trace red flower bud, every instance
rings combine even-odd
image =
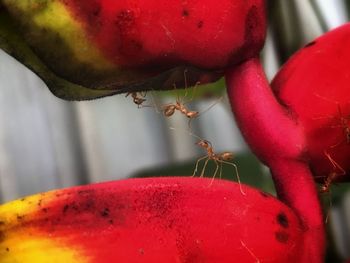
[[[51,1],[31,0],[12,1],[1,0],[9,12],[1,11],[0,16],[4,21],[0,27],[0,47],[17,58],[37,73],[57,96],[69,99],[84,99],[124,92],[157,89],[171,89],[176,82],[180,87],[184,81],[183,72],[186,67],[188,71],[188,81],[193,84],[199,81],[203,83],[216,80],[223,75],[223,69],[257,55],[264,43],[266,25],[263,0],[221,0],[220,3],[212,0],[178,1],[169,1],[162,3],[155,0],[144,1],[80,0],[55,0]]]

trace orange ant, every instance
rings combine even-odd
[[[193,111],[188,109],[185,105],[191,101],[192,101],[193,97],[194,97],[194,93],[193,92],[192,97],[189,101],[185,102],[181,102],[179,98],[179,96],[178,95],[175,103],[173,103],[167,104],[162,106],[162,109],[164,116],[168,117],[172,116],[175,112],[176,111],[178,111],[189,119],[189,127],[190,125],[190,121],[197,117],[198,117],[199,113],[198,111]],[[186,92],[184,96],[185,98],[187,95],[187,86],[188,88],[187,79],[187,75],[186,77],[187,70],[185,70],[184,73],[184,83]],[[199,83],[198,81],[195,85],[194,90]],[[174,83],[174,88],[176,91],[176,86]]]
[[[199,163],[203,160],[205,160],[204,166],[203,166],[200,177],[203,177],[204,175],[205,170],[209,161],[210,160],[214,161],[215,165],[216,163],[216,168],[214,173],[213,178],[214,179],[220,167],[220,177],[221,179],[222,169],[222,163],[227,164],[233,166],[235,170],[237,177],[238,182],[240,186],[240,190],[243,195],[246,195],[241,186],[241,184],[237,166],[233,163],[229,162],[234,158],[233,153],[229,152],[225,152],[217,154],[214,150],[211,143],[210,142],[206,140],[200,139],[196,144],[204,149],[207,153],[205,156],[198,159],[192,176],[194,176],[197,172]]]
[[[325,156],[326,156],[332,165],[333,166],[333,170],[325,179],[323,184],[320,189],[320,192],[323,193],[328,193],[330,189],[330,187],[333,181],[339,176],[345,175],[346,173],[344,169],[335,161],[327,151],[324,151]]]
[[[163,112],[164,116],[168,117],[172,116],[175,112],[176,110],[183,114],[184,115],[189,119],[188,125],[191,130],[191,121],[208,111],[218,103],[218,101],[222,100],[223,96],[221,96],[221,97],[204,110],[200,112],[198,111],[193,111],[188,109],[185,105],[187,103],[181,103],[179,99],[176,100],[175,104],[170,104],[163,106]]]
[[[330,193],[330,188],[332,183],[338,176],[345,175],[346,173],[344,169],[335,161],[327,151],[324,151],[324,153],[328,160],[329,160],[333,167],[333,171],[331,171],[325,179],[323,184],[322,184],[320,188],[320,192],[321,194]],[[328,223],[329,215],[329,210],[326,215],[325,222],[326,223]],[[332,200],[330,196],[328,196],[329,200],[329,207],[332,207]]]
[[[191,121],[198,117],[202,114],[209,110],[214,106],[215,106],[217,102],[223,98],[222,96],[218,101],[217,101],[208,107],[208,108],[201,112],[188,109],[186,106],[186,104],[192,101],[197,87],[200,83],[201,82],[197,82],[194,86],[193,88],[193,92],[191,97],[188,101],[184,102],[181,101],[178,95],[177,96],[175,103],[171,103],[167,104],[161,106],[162,110],[163,113],[165,117],[169,117],[173,116],[176,111],[178,111],[189,119],[188,124],[188,125],[191,130]],[[184,73],[184,81],[185,93],[184,97],[187,97],[188,84],[187,81],[187,75],[186,77],[187,70],[185,70]],[[173,85],[174,89],[175,91],[176,89],[176,84]]]
[[[192,119],[197,117],[199,113],[198,111],[192,111],[188,109],[185,107],[185,103],[181,103],[178,98],[174,104],[170,104],[163,106],[163,112],[166,117],[169,117],[173,115],[174,114],[176,110],[180,112],[186,116],[187,118]]]
[[[146,96],[144,93],[144,95],[140,93],[141,95],[139,96],[138,92],[131,92],[127,93],[125,97],[128,97],[131,93],[131,96],[133,100],[133,102],[137,105],[139,109],[146,100],[145,97]]]

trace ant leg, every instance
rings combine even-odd
[[[184,75],[184,79],[185,91],[184,97],[187,97],[187,91],[188,85],[187,80],[187,76],[186,72],[187,74],[187,69],[185,69],[183,75]]]
[[[184,98],[187,98],[188,94],[188,89],[189,89],[188,85],[187,76],[188,69],[185,69],[184,72],[184,85],[185,91]],[[199,83],[198,81],[193,88],[193,91],[190,99],[189,100],[182,103],[184,105],[192,101],[193,101],[196,88]]]
[[[241,182],[238,170],[237,165],[233,163],[225,161],[220,161],[223,163],[233,166],[236,173],[237,180],[239,184],[240,190],[243,195],[247,195],[246,194],[243,190],[241,184]]]
[[[203,165],[202,171],[200,177],[204,177],[204,174],[208,163],[210,159],[209,156],[205,162],[204,167]]]
[[[216,164],[216,168],[214,172],[214,175],[213,176],[210,184],[212,184],[215,178],[219,168],[219,164],[217,160],[214,160],[215,164]]]
[[[220,169],[219,178],[222,179],[222,166],[223,166],[221,161],[220,163]]]
[[[338,104],[340,103],[335,100],[329,99],[329,98],[316,93],[314,93],[314,97],[315,96],[325,101],[332,103]]]
[[[197,83],[193,86],[192,91],[191,97],[186,101],[185,101],[181,104],[185,105],[193,101],[194,100],[197,89],[197,86],[201,83],[199,82],[195,82]],[[186,91],[184,96],[184,98],[187,98],[188,95],[186,94],[188,93],[187,90],[190,88],[186,87]]]
[[[188,123],[188,129],[191,133],[192,129],[192,125],[191,127],[192,120],[195,118],[189,118]]]
[[[214,160],[215,164],[216,164],[216,168],[214,172],[213,178],[214,180],[219,169],[219,164],[217,160]]]
[[[335,161],[327,151],[324,151],[324,153],[328,159],[331,163],[334,169],[338,169],[340,172],[340,174],[338,174],[334,173],[337,175],[345,175],[346,173],[344,169]]]
[[[329,219],[330,215],[330,209],[332,209],[332,196],[330,191],[327,191],[329,192],[325,194],[327,194],[328,204],[329,207],[326,214],[325,220],[325,224],[328,224]]]
[[[190,132],[192,129],[192,128],[191,124],[193,120],[198,118],[198,117],[202,115],[208,111],[221,101],[223,98],[223,96],[222,96],[219,98],[211,104],[211,105],[201,112],[196,111],[198,112],[197,113],[195,117],[189,118],[188,123],[188,127]]]
[[[200,162],[201,161],[205,159],[206,158],[208,157],[206,156],[199,158],[196,163],[196,165],[194,171],[192,175],[192,177],[194,177],[198,170],[198,166]]]
[[[161,107],[159,101],[159,97],[158,100],[155,96],[154,92],[151,92],[150,95],[152,103],[154,106],[156,113],[158,113],[158,115],[161,111]]]
[[[255,263],[259,263],[261,262],[257,256],[252,252],[242,240],[240,240],[242,247],[244,247],[251,256],[255,259]]]
[[[178,92],[175,82],[173,85],[174,91],[176,95],[176,103],[180,103],[180,99],[179,90]]]
[[[338,143],[335,144],[330,146],[330,148],[335,148],[343,143],[343,142],[342,138]]]
[[[337,178],[337,176],[345,175],[346,173],[344,169],[335,161],[327,151],[324,151],[325,156],[326,156],[332,165],[333,167],[333,171],[329,174],[326,177],[320,191],[322,193],[328,193],[331,185],[333,181]],[[337,170],[341,172],[340,173],[338,172],[337,171]]]
[[[220,102],[223,100],[224,96],[221,96],[217,99],[206,108],[206,109],[202,111],[199,115],[201,115],[205,113],[215,106]]]
[[[188,88],[187,74],[186,74],[188,70],[186,68],[184,71],[184,79],[185,91],[184,98],[187,98],[188,94],[188,92],[189,86]],[[192,101],[193,101],[193,100],[195,96],[195,92],[197,87],[200,83],[198,80],[195,85],[194,84],[193,89],[191,97],[188,101],[181,103],[184,105]]]
[[[225,96],[222,96],[220,97],[212,103],[204,110],[197,114],[196,118],[197,118],[205,113],[218,104],[224,97]],[[189,119],[188,124],[190,131],[191,129],[191,123],[194,119],[195,118],[190,118],[192,119]]]

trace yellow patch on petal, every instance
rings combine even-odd
[[[82,63],[90,66],[98,70],[107,70],[116,69],[115,65],[108,61],[94,44],[87,36],[84,31],[82,24],[75,20],[74,19],[65,6],[65,5],[58,1],[26,0],[22,0],[14,2],[13,0],[4,0],[4,3],[14,7],[25,14],[30,14],[31,19],[33,24],[38,27],[47,30],[47,32],[57,34],[69,49],[77,60]]]
[[[79,248],[68,245],[62,240],[53,239],[49,237],[44,237],[33,234],[36,232],[29,229],[22,229],[22,231],[13,231],[10,235],[5,233],[0,241],[0,262],[3,263],[76,263],[89,263],[90,261]]]
[[[20,199],[1,205],[0,206],[0,263],[87,263],[91,262],[84,252],[84,249],[78,244],[74,243],[67,237],[53,237],[49,230],[41,231],[39,222],[38,228],[31,226],[31,222],[35,224],[36,220],[35,215],[37,211],[48,205],[55,199],[59,197],[63,192],[55,190],[46,193],[38,194]]]
[[[82,26],[78,22],[73,19],[68,11],[63,4],[56,2],[51,2],[43,12],[41,12],[35,16],[34,21],[37,25],[44,28],[44,27],[51,31],[56,32],[65,42],[69,47],[78,60],[84,63],[91,65],[97,69],[110,69],[114,67],[112,64],[105,60],[103,56],[93,44],[85,35]]]
[[[16,200],[5,204],[0,206],[0,231],[1,229],[1,225],[5,224],[8,225],[17,224],[20,220],[34,212],[38,210],[44,205],[51,201],[53,197],[57,194],[57,191],[47,192],[48,193],[39,194]]]

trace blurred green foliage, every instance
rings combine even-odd
[[[217,81],[213,83],[206,84],[193,86],[194,87],[188,87],[184,89],[176,89],[176,87],[175,86],[173,90],[163,91],[154,91],[156,95],[161,97],[186,98],[190,98],[192,102],[193,101],[199,99],[210,98],[215,97],[219,97],[225,94],[226,90],[226,88],[224,78],[222,78]]]

